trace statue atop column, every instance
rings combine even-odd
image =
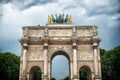
[[[61,23],[72,24],[72,16],[67,14],[66,16],[63,14],[58,14],[60,15],[57,14],[53,15],[53,13],[50,17],[48,14],[48,23],[59,23],[57,24]]]

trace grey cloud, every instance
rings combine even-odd
[[[77,8],[77,5],[73,4],[75,5],[69,5],[71,4],[67,5],[62,9],[64,10],[68,10],[72,9]]]
[[[106,5],[97,6],[93,7],[89,7],[85,8],[87,9],[87,15],[89,16],[100,15],[104,14],[105,15],[111,15],[120,14],[120,4],[119,6],[120,1],[118,0],[116,0],[112,1],[114,0],[109,0],[108,4],[107,2]]]
[[[13,0],[0,0],[0,3],[8,3],[12,1]]]
[[[78,1],[72,1],[74,2],[70,4],[65,6],[64,9],[65,10],[70,10],[71,8],[71,10],[75,8],[84,8],[86,11],[88,17],[98,15],[103,15],[101,14],[105,15],[109,15],[107,16],[111,15],[120,14],[120,3],[119,5],[120,1],[120,0],[103,0],[104,3],[100,3],[99,5],[99,3],[95,4],[91,2],[89,2],[89,3],[83,0],[78,0],[80,1],[76,0]]]
[[[51,3],[51,2],[54,2],[54,0],[32,0],[29,2],[28,3],[27,2],[26,3],[24,3],[23,7],[22,7],[23,9],[28,8],[36,5],[43,5],[43,4]],[[27,3],[27,4],[26,3]]]
[[[4,4],[11,3],[14,5],[15,5],[20,9],[22,10],[25,9],[29,8],[36,5],[43,5],[48,3],[55,2],[55,0],[0,0],[0,3]]]
[[[120,22],[120,17],[119,17],[116,19],[114,20],[119,20]]]
[[[113,47],[120,45],[120,34],[119,36],[120,32],[120,22],[118,25],[114,25],[118,27],[114,28],[111,28],[109,29],[110,33],[109,32],[110,36],[112,36],[111,40],[110,41],[112,46],[115,46]]]

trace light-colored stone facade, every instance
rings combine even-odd
[[[79,71],[81,67],[88,67],[90,71],[90,76],[88,80],[101,80],[101,69],[100,58],[99,45],[100,39],[98,38],[98,34],[97,27],[95,26],[75,26],[72,24],[55,24],[51,23],[44,26],[24,26],[23,29],[23,35],[20,41],[21,43],[21,50],[20,69],[20,75],[19,80],[31,80],[30,77],[30,71],[32,67],[37,66],[41,68],[42,72],[42,80],[50,80],[51,78],[51,62],[55,55],[61,54],[67,57],[69,61],[69,65],[70,69],[69,73],[70,77],[70,80],[79,80]]]

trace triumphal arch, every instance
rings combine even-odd
[[[80,69],[83,68],[86,70],[87,70],[87,79],[84,80],[101,80],[101,70],[100,57],[99,44],[100,40],[98,36],[97,26],[74,26],[72,22],[72,18],[70,15],[66,15],[66,16],[60,14],[57,18],[57,15],[56,17],[52,15],[50,16],[48,16],[48,24],[47,22],[46,26],[39,26],[41,25],[35,26],[25,26],[21,29],[23,29],[23,35],[20,41],[21,45],[21,51],[20,70],[20,75],[19,80],[39,80],[37,79],[35,79],[35,75],[39,74],[39,79],[40,80],[51,80],[51,62],[53,58],[57,55],[63,55],[68,59],[69,63],[69,80],[80,80]],[[36,70],[37,72],[35,73],[34,71]]]

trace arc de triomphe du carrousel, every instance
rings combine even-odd
[[[59,16],[55,15],[48,16],[48,24],[47,22],[46,26],[25,26],[21,29],[23,29],[23,35],[20,41],[21,45],[21,50],[20,69],[20,73],[19,80],[35,80],[34,71],[37,70],[39,75],[39,80],[51,80],[51,63],[53,58],[58,55],[62,55],[66,57],[68,59],[69,63],[69,79],[72,80],[80,80],[80,70],[83,69],[87,70],[87,80],[101,80],[101,72],[100,55],[99,46],[100,40],[98,36],[97,26],[74,26],[72,22],[72,17],[73,16],[69,15],[64,16],[64,14],[60,14]]]

